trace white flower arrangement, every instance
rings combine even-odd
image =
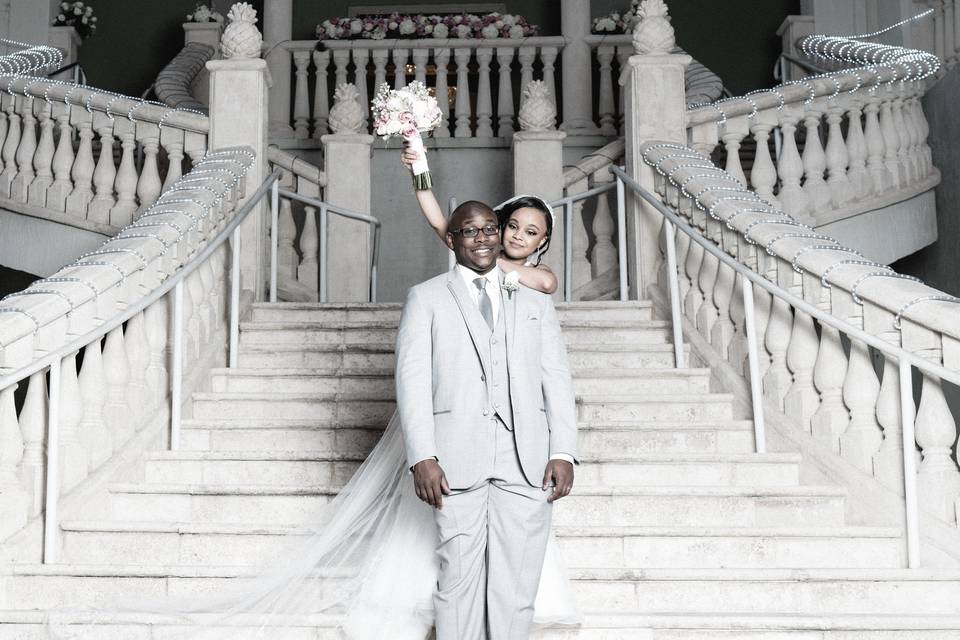
[[[620,34],[629,32],[636,21],[641,0],[631,0],[631,5],[629,9],[623,12],[614,12],[593,19],[591,31],[596,34]]]
[[[441,39],[452,37],[463,39],[478,38],[488,39],[507,38],[516,39],[538,35],[538,26],[529,24],[521,15],[494,13],[484,15],[462,14],[441,16],[419,14],[415,15],[394,13],[390,15],[327,19],[316,26],[316,34],[319,40],[349,39],[420,38],[431,37]]]
[[[420,152],[421,157],[413,166],[415,188],[419,190],[431,188],[432,180],[425,157],[421,133],[427,133],[435,129],[442,122],[442,113],[435,97],[429,94],[427,87],[421,82],[415,81],[400,89],[393,89],[386,83],[382,84],[372,101],[373,126],[376,133],[386,140],[396,136],[403,136],[410,144],[412,149]]]
[[[519,271],[512,271],[505,274],[502,285],[502,289],[508,293],[508,297],[511,297],[513,292],[518,291],[520,287],[519,275]]]
[[[221,13],[214,11],[205,4],[200,4],[198,3],[195,8],[194,13],[186,15],[186,22],[196,22],[200,23],[211,22],[224,23],[224,17]]]
[[[59,12],[54,21],[52,26],[68,26],[73,27],[81,38],[86,38],[94,34],[97,28],[97,17],[93,15],[94,13],[93,7],[81,1],[71,2],[64,1],[60,3],[58,8]]]

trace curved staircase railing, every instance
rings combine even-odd
[[[205,63],[213,58],[216,52],[213,46],[199,42],[188,42],[180,52],[160,71],[153,85],[153,90],[159,101],[173,108],[183,108],[206,112],[206,103],[194,94],[192,87],[198,76],[204,69]]]

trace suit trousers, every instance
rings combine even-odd
[[[496,442],[494,459],[489,462],[489,475],[467,489],[454,491],[443,499],[443,509],[434,510],[439,536],[437,551],[440,563],[438,587],[434,597],[437,640],[526,640],[529,634],[544,556],[549,535],[552,505],[546,501],[551,491],[528,485],[521,469],[513,434],[497,417],[489,422],[492,437]]]

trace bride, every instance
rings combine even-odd
[[[112,611],[147,612],[171,616],[185,626],[182,633],[172,632],[170,638],[288,638],[280,629],[327,623],[323,616],[330,613],[345,636],[355,640],[425,640],[433,625],[432,597],[439,570],[435,554],[436,526],[431,507],[418,499],[407,466],[402,431],[395,412],[377,445],[337,496],[324,506],[312,533],[283,555],[284,559],[250,572],[255,577],[240,579],[235,587],[215,596],[144,601],[142,597],[113,603]],[[506,272],[517,271],[520,283],[551,294],[557,287],[557,277],[540,261],[549,244],[553,223],[552,207],[536,196],[518,196],[496,206],[504,246],[498,264]],[[534,622],[535,626],[574,625],[581,622],[551,533],[547,548],[536,599]],[[431,190],[416,192],[423,215],[442,239],[446,233],[446,220]],[[97,638],[96,632],[81,632],[50,614],[52,636],[64,638]],[[408,167],[417,156],[406,150],[402,159]],[[76,611],[60,610],[65,617]],[[290,637],[301,637],[291,630]]]

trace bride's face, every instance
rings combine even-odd
[[[526,259],[546,242],[547,234],[546,215],[541,211],[532,207],[524,207],[513,212],[505,225],[502,238],[503,250],[510,259]]]

